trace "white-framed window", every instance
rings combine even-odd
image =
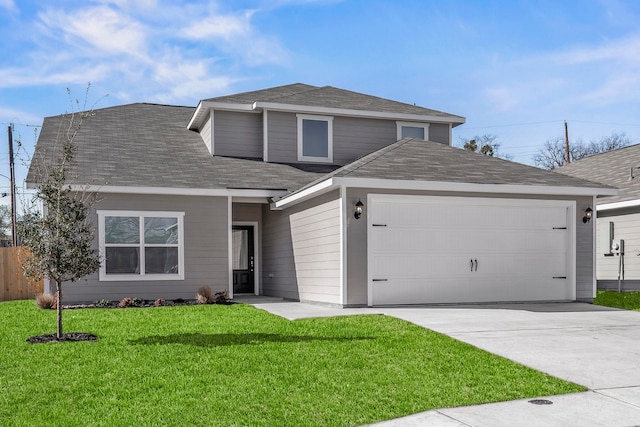
[[[403,122],[397,121],[397,138],[398,140],[406,138],[417,138],[427,140],[429,139],[429,123],[407,122]]]
[[[99,248],[102,259],[99,275],[100,281],[151,280],[184,280],[184,212],[98,210],[99,238]]]
[[[297,121],[298,161],[329,163],[333,163],[333,117],[327,116],[309,115],[297,114]]]

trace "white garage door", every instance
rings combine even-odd
[[[416,196],[369,195],[368,205],[368,284],[369,305],[436,303],[575,300],[574,256],[573,220],[574,203],[569,201],[554,201]]]

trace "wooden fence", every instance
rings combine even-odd
[[[6,301],[35,298],[36,295],[43,293],[44,281],[35,282],[27,278],[23,275],[21,270],[20,259],[25,249],[21,247],[0,247],[0,301]]]

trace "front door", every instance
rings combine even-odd
[[[233,290],[234,294],[250,293],[254,293],[255,276],[254,271],[254,226],[233,226],[232,229],[233,283]]]

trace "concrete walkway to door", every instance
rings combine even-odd
[[[277,315],[290,319],[372,313],[393,316],[441,333],[557,377],[588,387],[588,392],[560,396],[540,397],[552,401],[551,405],[536,405],[529,403],[530,399],[467,407],[439,409],[377,424],[381,427],[414,426],[621,426],[640,425],[640,313],[579,303],[499,304],[448,306],[413,306],[343,309],[258,297],[246,302]]]

